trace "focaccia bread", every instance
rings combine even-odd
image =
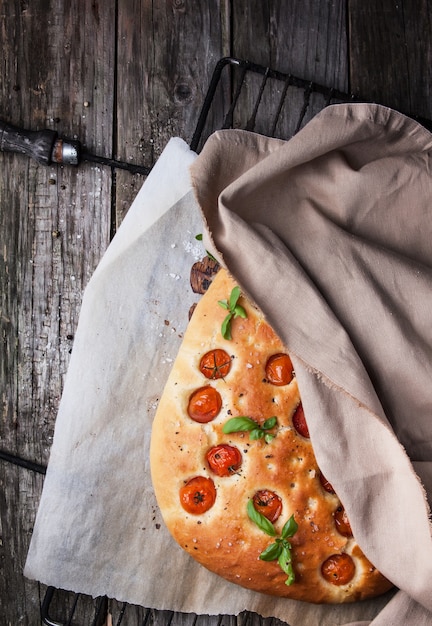
[[[166,526],[178,544],[203,566],[232,582],[256,591],[316,603],[338,603],[355,601],[378,595],[392,586],[365,557],[352,535],[350,525],[338,496],[321,473],[314,455],[291,362],[281,341],[257,309],[239,291],[229,274],[221,269],[194,311],[156,412],[151,439],[151,473],[156,496]]]

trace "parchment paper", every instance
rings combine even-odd
[[[204,250],[194,237],[203,230],[201,214],[192,191],[189,170],[195,156],[181,140],[175,138],[168,145],[143,187],[86,289],[66,382],[58,416],[48,469],[24,575],[48,585],[95,596],[103,595],[147,607],[205,614],[237,614],[244,610],[255,611],[263,616],[278,617],[293,626],[334,626],[358,621],[367,624],[388,603],[391,593],[377,600],[343,606],[317,606],[260,595],[230,584],[200,567],[172,541],[163,525],[151,487],[148,454],[152,420],[156,406],[188,320],[188,309],[196,298],[189,287],[189,272],[193,262],[204,255]]]

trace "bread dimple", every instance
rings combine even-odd
[[[217,302],[228,298],[235,283],[226,270],[220,270],[194,311],[159,404],[153,424],[150,455],[152,478],[156,496],[166,526],[180,546],[205,567],[234,583],[264,593],[318,603],[350,602],[378,595],[392,586],[365,558],[354,538],[342,535],[336,528],[334,514],[341,505],[337,495],[324,490],[310,439],[299,434],[293,424],[293,416],[301,400],[295,376],[288,384],[277,386],[267,381],[265,367],[269,357],[287,350],[258,310],[242,296],[240,301],[248,316],[231,320],[232,340],[222,338],[221,325],[227,313]],[[282,513],[273,525],[279,535],[285,522],[293,514],[299,528],[290,540],[295,579],[292,585],[285,584],[287,577],[276,561],[264,561],[259,558],[263,550],[274,541],[252,522],[247,515],[247,502],[261,489],[272,490],[282,501]],[[216,500],[208,511],[198,514],[189,513],[181,506],[179,492],[183,485],[196,476],[212,478],[216,491]],[[220,413],[207,423],[198,423],[188,416],[188,400],[195,390],[209,385],[219,392],[222,402]],[[224,433],[222,429],[227,420],[237,416],[247,416],[260,424],[270,417],[277,416],[276,436],[268,444],[264,439],[252,440],[248,432]],[[229,476],[217,476],[207,464],[206,453],[211,447],[224,443],[240,450],[242,460],[241,467]],[[320,568],[329,556],[347,553],[355,563],[355,575],[348,584],[336,585],[324,579]],[[216,349],[225,350],[230,357],[230,370],[224,377],[205,376],[200,370],[200,361],[205,354]]]

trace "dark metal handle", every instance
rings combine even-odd
[[[92,154],[86,151],[78,140],[71,140],[58,136],[57,132],[49,129],[34,131],[19,128],[0,120],[0,151],[17,153],[26,155],[44,165],[49,165],[53,163],[64,165],[77,165],[82,161],[88,161],[115,168],[126,170],[134,174],[138,173],[147,176],[152,168],[123,161],[115,159]]]
[[[52,153],[57,136],[56,132],[51,130],[35,131],[30,131],[16,127],[2,121],[0,121],[0,150],[5,151],[24,154],[45,165],[49,165],[52,161]]]
[[[24,154],[44,165],[48,165],[53,162],[77,165],[79,161],[80,151],[80,142],[58,138],[57,132],[49,129],[38,131],[32,131],[16,127],[12,125],[0,120],[0,151]]]

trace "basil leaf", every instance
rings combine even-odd
[[[255,523],[262,531],[271,536],[276,536],[276,532],[274,527],[272,523],[263,515],[258,511],[254,507],[253,501],[252,499],[248,501],[247,508],[247,512],[249,517],[251,521]]]
[[[217,302],[224,309],[229,311],[229,313],[223,321],[221,331],[224,338],[228,340],[232,340],[231,329],[231,324],[232,318],[240,317],[247,318],[246,310],[241,306],[237,304],[237,302],[241,294],[241,290],[237,285],[232,289],[229,300],[224,299]]]
[[[280,562],[281,558],[282,557],[279,557],[278,561],[281,568],[288,577],[285,583],[288,586],[292,585],[295,581],[295,576],[293,567],[291,562],[286,562],[285,566]]]
[[[291,553],[289,549],[284,545],[282,545],[281,552],[278,558],[279,565],[284,572],[289,575],[293,572],[292,565]]]
[[[203,240],[203,236],[201,232],[199,235],[198,233],[195,237],[196,240],[201,241]]]
[[[264,438],[266,443],[269,444],[274,439],[276,435],[269,433],[265,433]]]
[[[232,317],[232,313],[228,313],[223,322],[221,328],[221,332],[224,339],[230,340],[232,339],[231,332],[231,325],[230,327]]]
[[[276,542],[271,544],[260,554],[259,559],[266,561],[272,561],[278,559],[281,554],[283,548],[281,543]]]
[[[281,545],[281,549],[280,554],[278,558],[278,562],[280,566],[285,573],[289,573],[286,571],[289,565],[291,565],[291,554],[290,550],[284,542],[282,542]]]
[[[245,310],[241,305],[237,304],[234,308],[234,316],[236,317],[240,317],[245,319],[247,318],[247,314]]]
[[[292,585],[295,581],[295,575],[292,566],[290,566],[289,571],[290,572],[286,572],[288,575],[288,577],[285,583],[288,586]]]
[[[241,292],[240,287],[236,286],[232,289],[229,300],[229,308],[231,312],[234,312],[234,310],[237,304],[237,302],[241,294]]]
[[[295,580],[295,576],[292,564],[291,551],[284,545],[282,548],[280,556],[278,557],[278,561],[279,565],[284,572],[288,577],[285,583],[289,587]]]
[[[294,518],[294,515],[292,515],[283,527],[281,533],[281,537],[284,539],[291,537],[296,533],[298,529],[298,525]]]
[[[239,416],[230,419],[224,424],[222,429],[225,434],[228,434],[234,432],[251,431],[257,427],[256,422],[250,418],[246,416]]]
[[[264,431],[260,428],[258,427],[251,430],[250,435],[250,439],[253,440],[258,440],[264,437]]]
[[[277,418],[276,416],[272,416],[274,417],[269,418],[263,423],[262,428],[266,430],[273,428],[277,423]]]

